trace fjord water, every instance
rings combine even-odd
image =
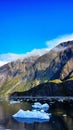
[[[27,102],[22,102],[18,104],[10,104],[9,102],[5,101],[1,101],[0,104],[0,130],[7,130],[5,129],[12,130],[73,130],[73,112],[72,108],[71,111],[67,106],[67,110],[66,108],[64,108],[63,104],[58,105],[58,104],[52,107],[51,105],[50,108],[48,111],[49,114],[51,111],[52,115],[49,121],[47,122],[45,122],[41,123],[37,122],[30,124],[32,123],[25,123],[25,122],[23,123],[19,122],[12,118],[12,115],[16,113],[17,111],[21,109],[26,110],[32,110],[32,104]]]

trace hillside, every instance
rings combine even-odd
[[[57,84],[55,80],[50,82],[50,81],[46,83],[43,83],[25,92],[15,92],[10,95],[13,96],[25,96],[23,95],[28,96],[28,95],[31,96],[73,96],[73,79],[69,79],[71,80],[67,80],[63,82],[58,82]]]
[[[0,95],[7,95],[15,91],[26,91],[42,83],[47,82],[50,80],[59,79],[63,81],[68,79],[72,77],[73,77],[73,41],[69,41],[60,44],[51,50],[46,54],[42,56],[38,57],[35,56],[27,58],[23,60],[18,60],[5,65],[1,67],[0,68]],[[54,92],[56,88],[57,87],[54,87]]]

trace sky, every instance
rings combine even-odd
[[[56,42],[60,41],[59,39],[65,40],[64,39],[65,36],[68,40],[68,37],[71,38],[73,37],[73,1],[71,0],[0,0],[0,58],[1,60],[1,56],[5,54],[25,54],[34,50],[38,50],[44,48],[50,48],[55,46]]]

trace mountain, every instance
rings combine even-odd
[[[69,42],[65,42],[61,43],[57,46],[51,50],[47,53],[39,57],[40,56],[31,56],[28,58],[23,59],[12,62],[1,67],[0,68],[0,94],[3,95],[7,95],[12,92],[17,91],[26,91],[42,83],[47,82],[50,80],[59,79],[63,81],[68,79],[72,77],[73,77],[73,45],[73,41],[67,41]],[[56,90],[56,87],[55,88]]]

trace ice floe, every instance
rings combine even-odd
[[[51,120],[50,119],[51,114],[49,114],[45,112],[43,111],[45,110],[37,111],[39,110],[34,110],[30,111],[30,110],[25,111],[21,109],[17,112],[17,113],[13,115],[13,119],[14,118],[19,121],[24,122],[30,123],[35,122],[43,122]]]
[[[14,100],[10,101],[10,104],[15,104],[20,103],[19,99],[18,101],[12,101]]]
[[[42,110],[47,111],[49,109],[49,105],[47,103],[41,104],[40,102],[36,102],[31,106],[35,109],[40,109],[38,110],[44,109]]]

